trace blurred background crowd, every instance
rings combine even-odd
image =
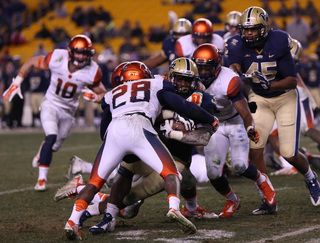
[[[286,31],[303,45],[304,51],[301,63],[303,70],[300,74],[309,88],[320,90],[320,23],[319,19],[320,9],[320,3],[316,0],[258,0],[254,1],[246,0],[239,2],[235,0],[141,0],[115,0],[111,1],[91,0],[86,1],[52,0],[1,0],[0,5],[0,129],[15,129],[25,127],[40,127],[39,112],[37,108],[49,84],[50,75],[47,71],[32,70],[22,85],[23,101],[17,95],[11,103],[4,102],[2,94],[11,84],[12,78],[16,76],[21,65],[32,56],[44,55],[56,48],[65,48],[72,37],[77,34],[84,34],[91,38],[96,52],[94,58],[100,66],[103,72],[103,83],[107,89],[111,89],[110,75],[113,70],[120,62],[135,60],[141,61],[160,52],[162,41],[170,34],[170,30],[177,19],[184,17],[192,22],[201,17],[205,17],[213,23],[214,31],[223,30],[225,17],[230,11],[238,11],[242,12],[248,7],[254,5],[264,8],[269,13],[269,22],[272,28],[278,28]],[[100,107],[91,103],[81,102],[77,115],[77,126],[81,127],[98,128]],[[166,64],[151,71],[155,73],[165,74]],[[314,97],[317,103],[320,108],[320,97]]]

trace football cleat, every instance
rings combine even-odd
[[[288,167],[285,167],[281,169],[270,173],[271,176],[280,175],[293,175],[297,174],[297,169],[294,167],[286,166]]]
[[[182,227],[183,232],[190,234],[195,234],[197,229],[196,229],[195,225],[182,215],[180,211],[172,208],[170,208],[166,216],[170,221],[174,221],[176,223],[181,227]]]
[[[72,177],[73,178],[74,175],[82,173],[82,164],[83,160],[78,157],[74,155],[70,159],[69,167],[65,176],[69,181]]]
[[[89,230],[92,234],[101,234],[107,232],[105,231],[112,232],[113,232],[116,225],[116,219],[112,217],[110,213],[106,213],[103,218],[101,222],[100,223],[96,225],[91,227]]]
[[[219,216],[213,212],[210,211],[202,208],[198,205],[197,206],[196,210],[192,211],[190,211],[186,208],[188,207],[183,207],[181,210],[182,215],[188,218],[195,218],[199,219],[204,218],[218,218]]]
[[[137,216],[139,212],[139,208],[140,208],[144,201],[145,200],[140,200],[135,203],[124,208],[125,209],[120,210],[118,216],[126,219],[130,219],[135,217]]]
[[[37,153],[34,157],[32,162],[32,166],[35,168],[39,166],[40,162],[40,154],[42,147],[44,143],[44,141],[41,142],[43,143],[41,143]]]
[[[46,181],[45,179],[42,179],[38,180],[34,188],[36,191],[45,191],[46,189]]]
[[[263,173],[262,173],[266,178],[266,180],[257,186],[258,186],[259,190],[261,190],[263,194],[265,202],[270,206],[271,206],[276,203],[276,196],[275,191],[267,175]]]
[[[69,240],[73,240],[77,239],[82,240],[81,231],[78,224],[75,224],[72,220],[68,220],[64,228],[65,233],[67,237]]]
[[[307,188],[309,189],[310,197],[311,201],[314,206],[316,206],[320,205],[320,189],[319,182],[317,176],[315,172],[313,172],[314,176],[314,178],[310,181],[309,182],[305,181],[306,183]]]
[[[69,182],[59,189],[58,190],[54,197],[54,201],[56,201],[56,202],[66,198],[72,198],[76,196],[77,192],[77,187],[81,185],[85,185],[83,178],[81,174],[78,174],[71,180]]]
[[[275,214],[278,210],[276,203],[275,203],[271,206],[270,206],[265,202],[263,201],[262,205],[257,209],[256,209],[251,212],[255,215],[260,215]]]
[[[232,217],[233,213],[241,207],[241,203],[239,198],[236,198],[238,199],[234,202],[230,201],[232,200],[227,200],[225,205],[222,211],[219,215],[219,218],[228,218]]]
[[[84,222],[88,219],[92,217],[92,215],[86,210],[84,210],[84,211],[80,217],[79,223],[79,227],[82,228]]]

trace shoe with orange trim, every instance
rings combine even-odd
[[[81,231],[78,224],[75,224],[72,220],[68,220],[64,228],[65,233],[66,235],[69,240],[75,240],[77,239],[82,240]]]
[[[262,173],[266,178],[266,180],[259,185],[258,184],[259,190],[261,190],[264,196],[264,200],[269,206],[273,206],[276,202],[276,196],[275,191],[267,175],[263,173]]]
[[[46,181],[45,179],[42,179],[38,180],[34,188],[36,191],[45,191],[46,189]]]
[[[228,218],[232,217],[232,216],[236,210],[238,210],[241,206],[240,200],[238,197],[237,200],[234,202],[230,201],[232,200],[227,200],[225,205],[222,211],[219,215],[219,218]]]
[[[83,178],[81,174],[78,174],[71,180],[66,184],[58,190],[54,197],[54,201],[56,201],[56,202],[66,198],[72,198],[76,196],[77,192],[77,187],[81,185],[85,185]]]
[[[270,173],[271,176],[278,175],[293,175],[297,174],[297,170],[296,168],[292,166],[293,167],[287,166],[289,167],[285,167],[281,169]]]
[[[192,211],[189,211],[186,206],[181,209],[181,211],[182,215],[188,218],[195,218],[199,219],[204,218],[218,218],[219,216],[213,212],[210,212],[212,211],[201,208],[198,204],[196,210]]]
[[[182,228],[183,232],[187,233],[188,234],[192,234],[196,233],[196,229],[195,225],[182,215],[180,211],[172,208],[170,208],[166,216],[170,221],[174,221],[176,223]]]

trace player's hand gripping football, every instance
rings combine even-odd
[[[85,100],[93,102],[99,102],[99,97],[96,93],[89,89],[90,88],[84,87],[86,88],[82,89],[83,96]]]
[[[185,128],[187,131],[190,130],[194,129],[194,121],[192,120],[181,116],[175,112],[174,115],[173,119],[180,122],[184,124]]]
[[[247,128],[247,132],[249,139],[256,143],[258,143],[260,136],[259,132],[252,126],[250,126]]]
[[[21,76],[17,76],[17,77],[12,79],[12,82],[10,86],[3,94],[3,96],[4,100],[8,101],[12,102],[11,101],[16,94],[18,94],[21,99],[23,99],[23,95],[22,95],[20,86],[21,86],[22,81],[20,77]]]
[[[271,86],[270,82],[269,82],[264,74],[256,70],[252,73],[252,78],[256,79],[260,85],[263,89],[268,90],[270,89],[270,84]]]

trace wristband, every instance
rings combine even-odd
[[[250,126],[248,126],[246,130],[248,134],[248,132],[251,128],[252,129],[254,130],[254,128],[251,124]]]
[[[162,113],[163,119],[167,120],[168,119],[172,119],[174,116],[174,111],[168,110],[163,110]]]
[[[179,131],[171,130],[169,134],[169,138],[174,139],[179,141],[181,140],[183,136],[183,132],[181,131]]]
[[[24,78],[23,77],[18,75],[18,77],[17,75],[13,82],[15,84],[19,85],[23,82]]]

